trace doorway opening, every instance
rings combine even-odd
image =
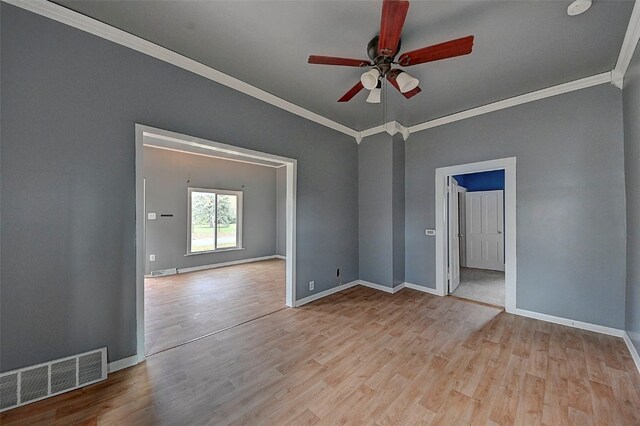
[[[296,160],[136,124],[136,238],[137,362],[141,362],[146,356],[182,345],[220,331],[264,316],[288,306],[295,307],[295,236]]]
[[[480,302],[503,307],[509,312],[514,312],[516,305],[516,259],[515,158],[509,158],[441,168],[436,170],[436,291],[441,295],[451,295]]]
[[[448,207],[448,263],[450,274],[448,281],[448,294],[462,298],[504,307],[505,300],[504,257],[504,169],[498,170],[449,176]]]

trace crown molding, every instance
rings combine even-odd
[[[385,132],[392,136],[398,133],[401,133],[405,142],[408,138],[410,133],[409,129],[397,121],[390,121],[386,123],[360,132],[356,138],[357,144],[362,143],[361,142],[364,137],[371,136],[376,134],[385,133]]]
[[[46,0],[0,0],[2,1],[129,48],[176,66],[250,96],[296,115],[355,138],[358,145],[366,137],[385,132],[392,136],[400,131],[405,141],[413,133],[506,108],[605,83],[611,83],[622,89],[624,76],[640,38],[640,0],[636,0],[616,66],[612,71],[581,79],[514,97],[407,127],[396,121],[392,121],[360,132],[283,99],[222,72],[156,44],[64,7]]]
[[[612,71],[603,73],[547,88],[506,99],[439,118],[408,127],[396,122],[395,121],[360,132],[363,137],[385,132],[386,131],[391,135],[400,131],[406,141],[410,134],[462,120],[523,104],[594,86],[612,82]],[[395,127],[395,131],[390,131],[391,127]]]
[[[594,86],[611,82],[611,72],[607,72],[599,74],[532,92],[510,98],[457,113],[429,121],[409,127],[410,133],[413,133],[454,122],[500,110],[547,98],[575,91]]]
[[[610,83],[619,88],[623,88],[624,77],[640,39],[640,0],[635,0],[634,6],[620,52],[615,67],[612,71],[592,76],[503,100],[443,117],[405,128],[407,133],[403,132],[404,140],[408,138],[409,134],[484,114],[554,96],[606,83]],[[384,126],[378,126],[361,132],[359,144],[364,137],[384,131]]]
[[[615,67],[612,71],[612,83],[618,88],[622,89],[624,77],[640,39],[640,0],[636,0],[634,5],[629,24],[626,31],[621,50],[618,57]]]
[[[222,72],[173,51],[102,22],[54,3],[44,0],[1,0],[4,2],[70,26],[137,51],[176,66],[250,96],[269,104],[352,137],[357,137],[359,133],[355,130],[283,99]]]

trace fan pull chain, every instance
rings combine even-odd
[[[382,122],[383,128],[384,126],[386,130],[387,114],[387,81],[383,77],[382,82],[382,97],[383,111]]]

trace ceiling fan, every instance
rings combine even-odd
[[[426,47],[401,54],[396,62],[395,58],[401,46],[400,37],[409,6],[409,2],[405,0],[384,0],[383,4],[380,31],[368,44],[367,51],[370,61],[356,59],[314,55],[309,56],[308,63],[313,64],[359,67],[373,67],[361,75],[361,80],[337,101],[346,103],[364,88],[371,91],[367,99],[368,103],[380,103],[381,97],[381,79],[385,78],[408,99],[420,92],[419,81],[401,69],[393,68],[393,64],[405,67],[470,54],[473,46],[474,36],[469,36]]]

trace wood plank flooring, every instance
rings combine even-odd
[[[145,351],[147,355],[161,351],[213,332],[257,318],[285,307],[285,261],[278,259],[262,261],[163,277],[145,279]]]
[[[124,424],[299,425],[303,424],[452,425],[636,425],[640,424],[640,376],[622,339],[511,315],[494,308],[405,289],[393,295],[358,286],[299,308],[288,308],[197,341],[149,357],[145,363],[113,374],[106,382],[4,413],[0,418],[1,424]]]

